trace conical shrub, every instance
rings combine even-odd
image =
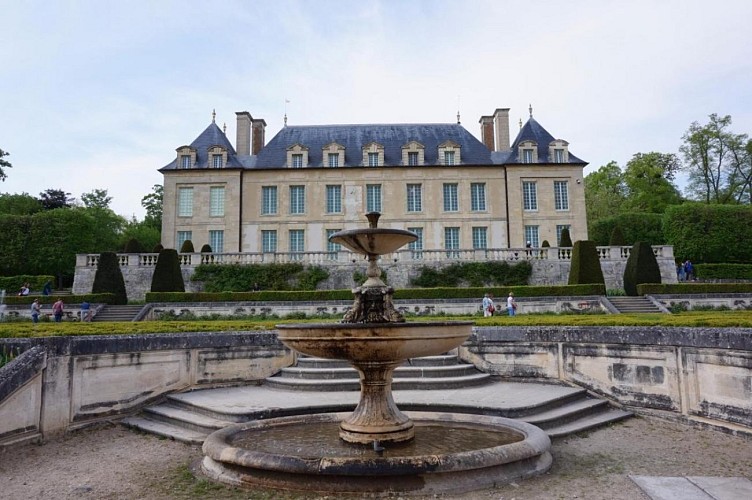
[[[192,241],[190,240],[185,240],[182,245],[180,249],[180,253],[195,253],[194,247]]]
[[[163,249],[160,253],[153,273],[151,287],[151,292],[185,292],[185,287],[179,261],[179,257],[177,251],[173,249]]]
[[[541,247],[550,247],[550,243],[546,240],[544,239],[541,244]]]
[[[611,233],[609,242],[609,246],[624,246],[628,245],[622,231],[621,232],[620,226],[616,225]]]
[[[152,253],[160,253],[164,248],[162,244],[160,243],[159,243],[153,248]]]
[[[212,249],[210,245],[208,244],[204,244],[201,248],[201,253],[212,253]]]
[[[110,293],[115,295],[115,305],[124,305],[128,302],[126,289],[123,276],[119,266],[118,256],[112,252],[105,252],[100,255],[91,292],[95,294],[102,293]]]
[[[145,253],[145,249],[141,243],[135,238],[130,238],[126,243],[124,249],[124,253]]]
[[[638,241],[633,246],[631,250],[630,255],[626,263],[623,277],[624,289],[628,296],[638,296],[637,285],[645,283],[661,283],[661,273],[654,253],[651,246],[645,242]]]
[[[564,228],[561,232],[559,247],[565,247],[563,248],[573,247],[569,229],[568,228]]]
[[[575,242],[572,252],[570,272],[568,282],[569,285],[587,284],[605,284],[604,278],[595,242],[590,240],[583,240]]]

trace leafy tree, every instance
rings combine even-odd
[[[127,294],[123,276],[119,264],[117,255],[112,252],[105,252],[100,255],[92,289],[92,293],[111,293],[115,295],[117,299],[113,304],[127,304]]]
[[[651,246],[645,242],[638,241],[633,246],[629,257],[626,264],[623,276],[624,290],[628,296],[637,296],[637,285],[645,283],[661,283],[661,273],[654,253]]]
[[[56,189],[48,189],[41,193],[39,199],[44,210],[51,210],[59,208],[70,208],[75,200],[69,197],[71,193],[66,193],[65,191]]]
[[[689,177],[689,192],[694,194],[693,198],[709,203],[735,203],[749,198],[752,179],[752,161],[748,158],[751,148],[747,134],[734,134],[730,129],[732,121],[730,115],[720,116],[714,113],[709,116],[709,122],[703,126],[694,121],[682,138],[683,143],[680,149],[684,159],[684,167]]]
[[[95,189],[90,192],[82,194],[81,199],[87,209],[88,208],[109,209],[112,198],[108,193],[106,189]]]
[[[146,211],[144,222],[158,230],[161,231],[162,224],[163,202],[163,186],[158,184],[152,185],[152,192],[142,198],[141,203]]]
[[[0,247],[0,275],[8,276],[26,274],[31,274],[30,269],[27,249],[30,243],[28,236],[30,232],[31,220],[31,216],[22,216],[4,215],[0,214]]]
[[[672,181],[681,164],[675,155],[652,152],[646,154],[638,153],[628,162],[623,175],[624,184],[626,188],[626,199],[623,205],[623,211],[639,212],[662,213],[667,206],[682,203],[681,194]]]
[[[605,283],[595,242],[588,240],[578,240],[574,245],[572,252],[570,272],[568,280],[568,285],[589,284],[603,284]]]
[[[117,251],[123,247],[122,240],[122,232],[127,223],[124,217],[117,214],[109,208],[103,208],[95,207],[87,208],[75,207],[71,210],[81,211],[92,217],[96,222],[95,226],[90,233],[90,253],[99,253],[105,251]]]
[[[12,164],[8,161],[3,159],[5,156],[9,156],[10,153],[4,151],[4,150],[0,149],[0,181],[4,181],[7,177],[5,169],[12,168]]]
[[[586,211],[588,222],[592,223],[596,221],[622,212],[627,193],[622,171],[616,162],[613,161],[595,171],[585,176],[585,191]]]
[[[152,278],[151,289],[152,292],[184,292],[185,288],[179,261],[179,257],[177,251],[173,249],[163,249],[159,254]]]
[[[118,246],[122,248],[127,241],[131,239],[135,239],[141,242],[145,252],[150,251],[160,242],[161,236],[159,230],[154,228],[145,221],[139,221],[134,218],[130,221],[125,222],[122,232],[119,239],[120,244]],[[154,252],[159,254],[159,250]]]
[[[40,201],[27,193],[18,194],[4,193],[0,195],[0,214],[29,215],[39,212],[43,209]]]

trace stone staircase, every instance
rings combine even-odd
[[[485,383],[491,380],[490,375],[477,370],[474,365],[460,362],[456,354],[443,355],[415,358],[405,363],[394,371],[392,386],[393,390],[408,389],[442,389],[473,386]],[[356,391],[361,388],[357,371],[346,361],[300,356],[295,366],[284,368],[276,375],[266,379],[265,384],[273,388],[304,391]]]
[[[142,305],[106,305],[102,308],[101,308],[93,318],[92,321],[97,322],[112,321],[132,321],[144,306]]]
[[[627,314],[630,313],[659,313],[663,312],[648,298],[644,296],[611,296],[606,299],[621,313]]]

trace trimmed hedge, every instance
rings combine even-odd
[[[19,275],[15,276],[0,277],[0,290],[4,289],[6,292],[6,296],[14,295],[18,293],[24,283],[29,283],[32,292],[41,292],[46,282],[55,283],[55,277],[50,275]]]
[[[638,241],[633,246],[629,257],[626,263],[623,278],[624,290],[628,296],[638,296],[637,285],[645,283],[661,283],[661,275],[659,267],[651,246],[645,242]]]
[[[506,262],[489,261],[487,262],[459,263],[438,269],[426,266],[422,266],[419,270],[419,275],[411,280],[411,285],[424,288],[439,287],[458,287],[507,286],[523,286],[527,284],[532,273],[532,265],[525,260],[512,265]]]
[[[560,240],[557,246],[564,248],[569,248],[573,246],[571,238],[569,228],[565,228],[561,231]]]
[[[100,255],[92,287],[92,293],[110,293],[117,297],[115,304],[123,305],[128,303],[127,293],[122,272],[119,266],[119,260],[116,254],[112,252],[105,252]]]
[[[180,249],[180,253],[195,253],[195,251],[194,246],[191,240],[185,240],[182,245]]]
[[[571,264],[568,282],[569,285],[591,284],[602,284],[605,288],[605,283],[601,266],[596,246],[594,242],[589,240],[578,240],[574,245],[571,258]]]
[[[674,245],[674,253],[681,261],[688,259],[699,263],[752,262],[752,209],[748,206],[722,205],[710,205],[694,203],[668,207],[664,215],[664,231],[670,244]]]
[[[26,296],[22,297],[16,296],[6,296],[5,304],[10,305],[30,305],[35,299],[39,300],[40,304],[52,304],[62,297],[64,303],[80,303],[85,301],[98,304],[110,304],[115,305],[119,303],[118,298],[115,294],[109,293],[93,293],[91,294],[84,294],[59,296]]]
[[[154,292],[185,292],[185,287],[177,251],[173,249],[163,249],[159,254],[152,278],[150,290]]]
[[[480,301],[485,293],[492,293],[498,297],[507,296],[509,292],[514,292],[516,297],[578,296],[606,295],[605,285],[599,284],[587,284],[589,285],[557,286],[525,286],[493,287],[453,288],[416,288],[395,290],[394,299],[435,299],[476,298]],[[176,292],[146,292],[146,303],[191,302],[224,302],[247,301],[310,301],[333,300],[353,300],[352,290],[317,290],[315,291],[271,291],[249,292],[221,292],[217,293],[197,292],[180,293]]]
[[[694,265],[696,277],[703,279],[747,279],[752,280],[752,264],[699,264]]]
[[[637,285],[637,294],[642,295],[669,294],[699,294],[722,293],[752,293],[752,283],[680,283],[676,284],[641,284]]]
[[[608,245],[615,227],[619,228],[626,243],[622,246],[631,245],[638,241],[643,241],[653,245],[662,245],[667,243],[667,238],[664,234],[663,225],[663,218],[662,214],[642,213],[626,213],[603,219],[594,222],[588,236],[600,246]]]
[[[208,292],[240,292],[249,291],[256,282],[264,290],[282,291],[289,290],[315,290],[319,282],[328,279],[329,273],[324,268],[317,266],[305,266],[295,263],[271,264],[228,265],[208,264],[198,265],[190,281],[201,281],[204,285],[204,289]]]

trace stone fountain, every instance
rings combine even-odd
[[[203,472],[216,480],[242,486],[258,486],[312,492],[370,494],[460,492],[498,484],[545,472],[551,466],[550,441],[544,432],[529,424],[499,417],[419,412],[412,418],[400,411],[393,399],[391,387],[393,371],[410,358],[441,354],[456,348],[471,335],[472,322],[407,322],[393,305],[393,289],[383,282],[377,263],[380,255],[391,253],[418,237],[411,231],[378,227],[379,213],[368,213],[369,228],[341,231],[331,236],[330,240],[366,257],[368,261],[367,280],[354,290],[354,302],[340,323],[278,325],[278,337],[285,345],[301,353],[323,358],[348,360],[359,373],[361,386],[359,403],[353,412],[300,415],[232,425],[209,436],[204,444]]]

